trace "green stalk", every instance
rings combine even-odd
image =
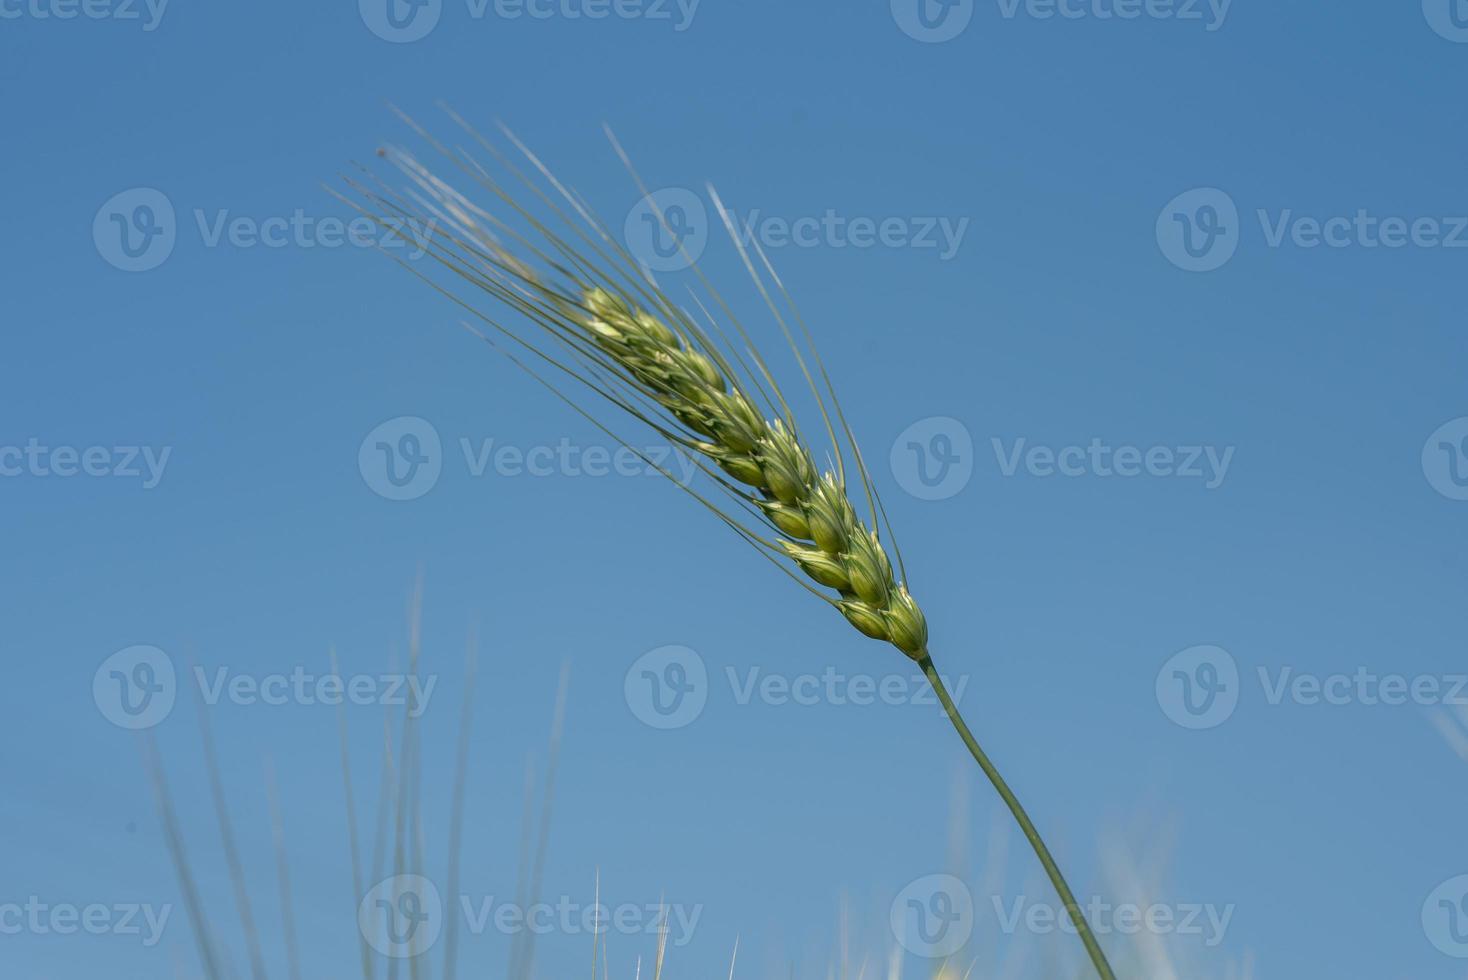
[[[1013,792],[981,747],[959,712],[930,657],[925,654],[917,661],[939,698],[948,717],[971,754],[990,781],[1012,814],[1040,861],[1048,877],[1058,893],[1101,980],[1116,980],[1115,975],[1058,866],[1033,823]]]

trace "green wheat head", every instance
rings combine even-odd
[[[511,134],[505,133],[543,179],[536,182],[466,126],[471,136],[522,184],[522,196],[535,195],[550,217],[543,221],[465,151],[446,147],[409,120],[409,124],[532,232],[524,233],[462,194],[401,148],[378,151],[412,181],[406,194],[378,182],[348,181],[358,196],[348,201],[392,231],[406,222],[432,230],[431,255],[443,266],[539,328],[527,337],[435,282],[482,322],[510,340],[509,357],[574,405],[559,383],[548,381],[532,365],[538,359],[651,428],[697,462],[717,490],[718,499],[684,486],[752,544],[805,577],[809,590],[825,599],[865,636],[889,642],[917,661],[926,654],[927,624],[876,530],[880,504],[823,368],[824,389],[818,385],[780,307],[748,252],[734,239],[747,268],[782,329],[815,396],[832,443],[832,467],[819,468],[782,392],[746,333],[713,287],[703,280],[707,300],[693,296],[706,327],[661,289],[595,217]],[[847,485],[845,454],[850,453],[873,518],[870,524],[858,516]],[[794,318],[805,328],[772,268],[756,245],[756,255]],[[748,347],[742,356],[709,308],[718,307]],[[598,417],[577,406],[584,416],[616,437]],[[820,364],[811,345],[808,363]]]
[[[839,593],[838,606],[847,619],[866,636],[890,642],[911,656],[920,655],[926,646],[927,630],[923,615],[903,584],[896,582],[892,565],[878,537],[856,514],[843,482],[832,472],[819,473],[798,436],[779,419],[767,420],[712,359],[657,318],[598,286],[584,292],[580,307],[572,312],[589,336],[691,435],[687,444],[747,489],[746,496],[778,534],[777,546],[812,580]]]

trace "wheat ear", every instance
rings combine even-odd
[[[752,490],[748,497],[778,533],[777,545],[807,577],[838,594],[837,606],[850,623],[868,637],[888,641],[916,660],[926,655],[928,624],[904,584],[896,582],[892,564],[877,534],[858,517],[844,486],[830,470],[819,475],[808,450],[782,421],[766,419],[712,359],[655,317],[599,287],[585,291],[578,308],[568,310],[598,345],[690,434],[690,445],[734,480]]]
[[[445,146],[404,116],[410,126],[506,207],[515,225],[477,205],[400,148],[379,151],[411,179],[410,189],[399,192],[369,176],[347,181],[359,197],[338,196],[400,238],[405,219],[433,230],[426,248],[441,265],[540,328],[540,343],[501,323],[398,256],[397,260],[510,343],[504,354],[630,450],[635,447],[519,355],[538,360],[647,426],[688,454],[709,478],[722,501],[683,486],[731,527],[832,606],[865,636],[889,642],[920,665],[962,740],[1011,811],[1056,888],[1102,980],[1115,978],[1073,894],[1033,823],[966,725],[928,654],[927,620],[896,571],[877,527],[891,528],[807,330],[808,361],[787,321],[787,313],[805,330],[787,292],[757,244],[753,257],[741,243],[717,194],[712,197],[747,269],[782,330],[818,403],[831,444],[833,465],[821,471],[767,363],[722,298],[693,264],[708,300],[693,298],[709,327],[704,327],[666,294],[573,193],[506,129],[505,133],[559,200],[455,116],[472,138],[520,181],[568,231],[557,232],[502,186],[470,153]],[[871,513],[870,523],[859,517],[849,494],[840,427]],[[708,307],[718,308],[746,346],[747,358],[732,344]],[[765,283],[769,279],[785,305],[777,303]],[[893,545],[898,571],[903,561]]]

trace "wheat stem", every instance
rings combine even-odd
[[[993,785],[1029,842],[1061,899],[1076,929],[1099,976],[1104,980],[1115,980],[1115,975],[1070,888],[1048,848],[1024,808],[983,749],[964,720],[929,656],[925,653],[918,663],[940,700],[949,719],[972,756]]]

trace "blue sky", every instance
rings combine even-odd
[[[816,333],[898,530],[939,668],[963,685],[961,705],[1053,843],[1083,902],[1143,891],[1163,910],[1228,915],[1222,934],[1160,927],[1142,935],[1193,977],[1461,977],[1468,948],[1465,737],[1461,614],[1468,526],[1468,343],[1462,327],[1468,220],[1460,99],[1468,69],[1468,12],[1460,4],[1075,2],[811,5],[719,0],[206,5],[0,2],[0,76],[8,82],[0,484],[6,663],[0,962],[16,977],[201,975],[135,735],[119,726],[113,674],[168,687],[176,703],[150,723],[210,910],[245,975],[197,725],[201,687],[272,972],[284,976],[264,761],[278,780],[303,958],[310,976],[351,976],[358,943],[334,709],[318,696],[332,647],[359,687],[348,720],[361,825],[371,827],[382,709],[406,655],[410,591],[423,578],[423,796],[430,872],[442,888],[466,642],[477,634],[480,659],[460,889],[472,908],[513,899],[527,759],[540,786],[560,671],[570,665],[565,725],[542,895],[584,909],[599,870],[603,899],[632,911],[608,951],[619,977],[652,945],[634,927],[662,896],[697,922],[669,971],[714,976],[739,938],[742,976],[822,975],[838,950],[844,906],[854,954],[888,955],[891,909],[956,875],[975,908],[967,958],[1037,976],[1079,944],[1043,924],[1051,897],[937,709],[915,701],[912,664],[853,631],[458,325],[458,310],[372,250],[325,188],[384,143],[413,143],[387,102],[450,135],[439,99],[487,129],[502,118],[647,258],[645,205],[600,131],[610,123],[650,186],[673,196],[707,271],[768,344],[778,344],[704,191],[708,182],[780,269]],[[583,971],[590,937],[559,927],[538,942],[541,976]],[[510,936],[490,926],[460,939],[465,968],[502,976]],[[648,677],[692,685],[687,718],[658,712]],[[37,905],[95,911],[98,935],[61,933]],[[154,943],[118,924],[132,908],[173,911]],[[405,490],[387,478],[379,444],[423,458]],[[920,951],[903,951],[907,976],[931,970]]]

